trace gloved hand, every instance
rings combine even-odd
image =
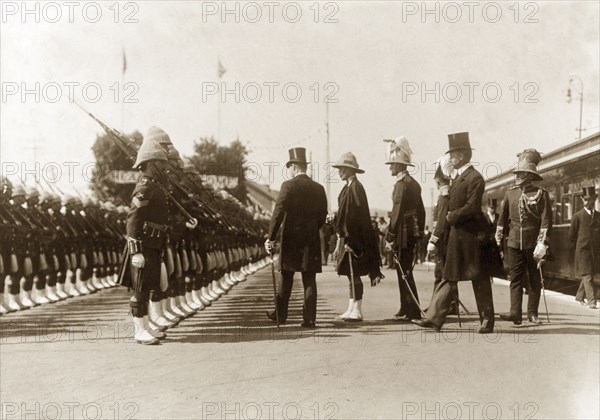
[[[547,250],[548,247],[544,244],[538,243],[535,248],[533,254],[533,256],[536,261],[540,261],[541,260],[545,257]]]
[[[196,218],[192,218],[192,219],[187,221],[185,224],[185,226],[189,229],[194,229],[198,224],[198,222]]]
[[[388,242],[387,240],[385,243],[385,250],[387,251],[391,251],[393,246],[393,242]]]
[[[267,238],[264,245],[266,250],[270,255],[274,248],[275,242],[268,239]]]
[[[430,253],[435,254],[435,253],[437,249],[436,245],[430,242],[429,242],[427,246],[427,252]]]
[[[355,251],[347,244],[345,244],[344,247],[344,251],[352,253],[353,255],[357,255],[353,252]]]
[[[131,264],[136,267],[139,268],[143,268],[145,263],[145,259],[143,254],[141,253],[137,253],[133,255],[131,259]]]

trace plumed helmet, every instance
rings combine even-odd
[[[523,172],[530,173],[533,175],[534,180],[541,180],[544,178],[537,172],[537,166],[541,160],[541,154],[535,149],[526,149],[517,155],[518,159],[517,166],[513,171],[515,173]]]
[[[453,167],[450,161],[450,156],[447,154],[445,154],[441,157],[440,157],[436,163],[437,168],[433,179],[439,179],[443,181],[449,181],[451,178]]]
[[[391,164],[398,163],[407,165],[414,166],[411,162],[413,152],[409,144],[408,139],[404,136],[400,136],[392,140],[387,139],[383,141],[389,143],[388,157],[386,163],[387,164]]]

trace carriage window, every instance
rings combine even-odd
[[[563,216],[562,223],[566,223],[570,222],[571,219],[573,214],[573,210],[570,196],[563,196],[562,205],[562,210]]]
[[[575,213],[582,209],[583,207],[583,202],[581,198],[581,195],[578,195],[573,197],[573,209],[574,207],[573,213]]]

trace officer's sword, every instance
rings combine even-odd
[[[401,272],[401,276],[407,287],[411,297],[416,305],[419,309],[420,312],[425,318],[426,316],[425,312],[421,309],[420,305],[411,288],[409,284],[408,283],[407,277],[400,263],[396,252],[392,250],[394,259]]]
[[[548,323],[550,323],[549,314],[545,293],[544,276],[543,278],[542,267],[544,261],[543,259],[538,262],[537,266],[539,271],[541,282],[542,291],[547,318]]]

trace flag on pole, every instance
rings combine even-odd
[[[122,56],[123,60],[122,73],[124,75],[127,69],[127,61],[125,51],[123,47]]]
[[[220,57],[218,60],[218,77],[221,78],[226,72],[227,71],[220,61]]]

